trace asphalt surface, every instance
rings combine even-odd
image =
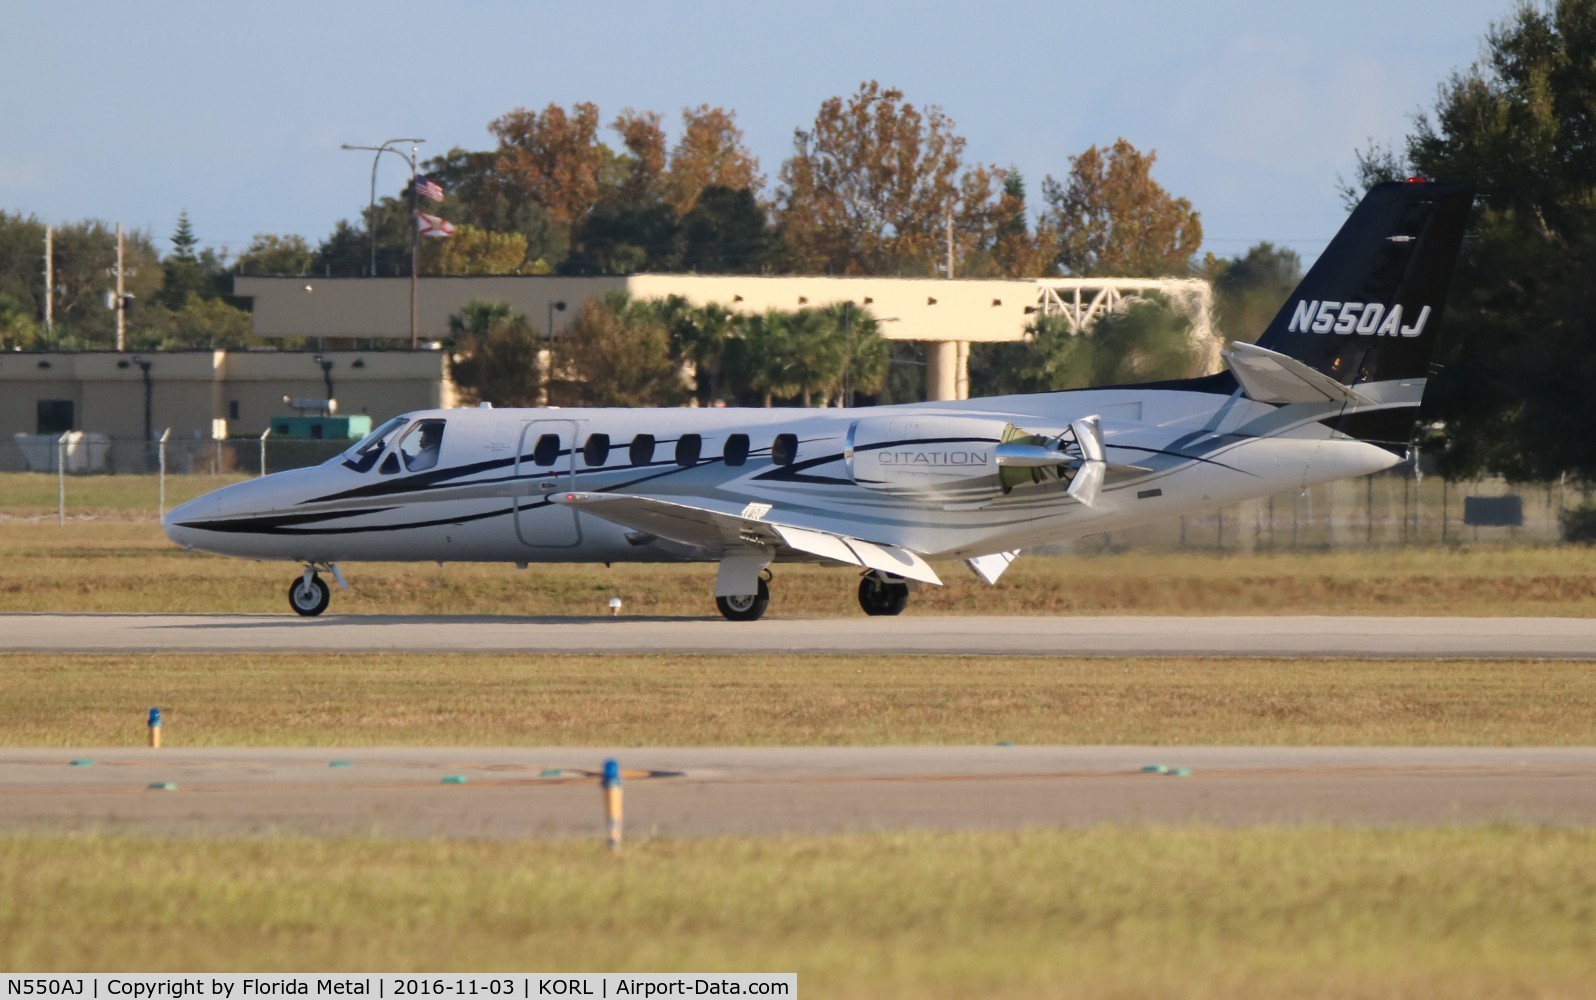
[[[501,748],[307,749],[0,749],[0,829],[197,836],[294,834],[503,839],[604,836],[598,773],[610,755],[623,767],[627,838],[721,835],[820,834],[910,829],[952,830],[1133,824],[1416,826],[1505,822],[1586,826],[1596,822],[1596,748],[977,747],[648,749]],[[1189,776],[1142,770],[1152,766],[1189,769]]]
[[[474,838],[602,836],[598,772],[607,756],[625,768],[628,837],[1022,828],[1116,824],[1291,825],[1596,824],[1596,748],[1005,747],[787,748],[628,748],[192,749],[0,749],[0,831],[59,830],[191,836],[292,834]],[[372,651],[639,653],[643,652],[1205,656],[1596,659],[1596,620],[1531,618],[1168,617],[938,617],[724,620],[479,617],[0,614],[0,652]]]
[[[771,653],[1177,656],[1553,659],[1596,660],[1596,618],[1333,617],[1329,616],[1131,617],[922,616],[911,613],[897,618],[773,618],[751,623],[731,623],[718,619],[332,615],[306,620],[288,613],[275,615],[59,614],[0,614],[0,651],[102,652],[359,651],[638,653],[655,652],[756,654]]]

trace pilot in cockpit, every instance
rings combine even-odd
[[[422,421],[417,430],[416,436],[415,453],[411,453],[410,448],[402,446],[407,470],[413,472],[422,471],[433,467],[437,464],[445,422],[437,420]]]

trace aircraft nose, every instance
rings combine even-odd
[[[192,547],[198,534],[197,530],[187,525],[215,517],[220,511],[220,504],[215,494],[213,493],[183,503],[169,510],[160,522],[163,532],[170,541],[186,548]]]

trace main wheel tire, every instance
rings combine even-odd
[[[307,585],[303,577],[296,579],[291,585],[288,592],[290,606],[297,614],[307,617],[313,617],[322,613],[327,607],[330,601],[330,588],[318,575],[312,575]]]
[[[866,614],[872,616],[897,616],[906,608],[909,598],[909,590],[907,584],[895,582],[883,582],[872,576],[866,576],[861,579],[858,592],[859,604]]]
[[[765,612],[769,603],[769,590],[765,580],[759,580],[757,593],[753,595],[716,596],[716,604],[721,614],[729,621],[757,621]]]

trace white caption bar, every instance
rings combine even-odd
[[[797,973],[591,973],[407,974],[375,973],[347,974],[185,974],[68,974],[0,974],[0,998],[81,998],[85,1000],[185,1000],[196,997],[236,1000],[293,997],[309,1000],[362,997],[384,1000],[453,1000],[460,998],[523,1000],[540,997],[650,998],[734,996],[796,998]]]

